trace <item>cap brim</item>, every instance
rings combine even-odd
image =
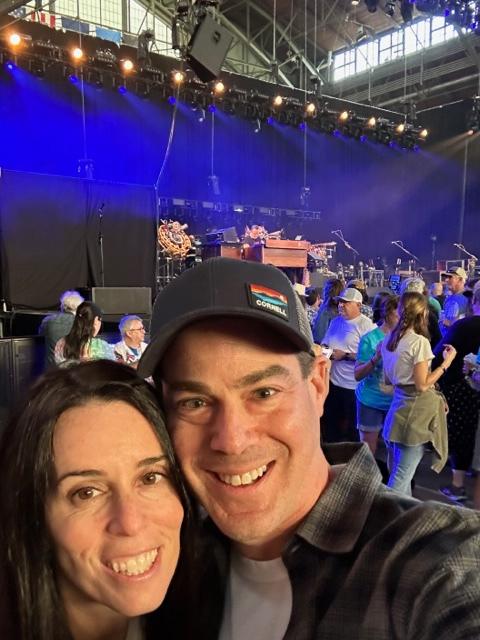
[[[152,375],[159,364],[162,360],[165,353],[176,337],[183,329],[192,324],[203,319],[223,317],[251,320],[257,320],[269,326],[288,339],[289,343],[297,347],[299,351],[305,351],[314,355],[312,344],[308,339],[304,338],[287,324],[280,320],[261,312],[257,314],[250,309],[233,309],[220,308],[214,310],[208,309],[187,314],[182,317],[178,317],[168,325],[162,327],[161,334],[157,335],[148,345],[139,362],[137,372],[140,377],[146,378]]]

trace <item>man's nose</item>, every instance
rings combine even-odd
[[[246,448],[252,444],[255,439],[255,431],[256,422],[250,411],[240,402],[225,402],[220,404],[216,412],[213,424],[213,432],[211,436],[210,445],[213,450],[232,455],[237,455],[243,452]]]

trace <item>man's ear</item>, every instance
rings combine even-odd
[[[317,406],[319,418],[323,415],[323,411],[325,400],[328,394],[329,386],[330,360],[322,355],[315,356],[315,358],[309,377],[310,382],[314,396],[314,400]]]

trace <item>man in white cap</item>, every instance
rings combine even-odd
[[[456,321],[466,316],[468,305],[468,300],[463,294],[467,277],[466,271],[460,267],[455,267],[449,269],[441,275],[445,277],[448,290],[452,293],[445,299],[443,321],[443,327],[445,330]]]
[[[363,297],[360,291],[351,287],[346,289],[337,297],[339,316],[333,319],[323,340],[325,344],[333,350],[331,358],[332,362],[330,377],[330,391],[325,404],[324,417],[322,421],[322,434],[325,442],[335,442],[345,440],[358,441],[358,433],[355,427],[356,421],[356,404],[355,389],[358,383],[355,379],[354,369],[359,343],[362,336],[375,328],[374,322],[361,313]]]

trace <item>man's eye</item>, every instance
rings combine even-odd
[[[260,388],[262,389],[257,389],[254,393],[255,397],[261,399],[265,399],[269,398],[273,396],[277,393],[276,390],[269,388]]]
[[[163,477],[164,477],[162,473],[158,472],[153,472],[153,471],[147,473],[143,475],[142,480],[145,485],[152,485],[157,484],[162,481]]]
[[[101,493],[99,490],[92,487],[83,487],[77,490],[72,494],[72,498],[75,500],[87,501],[93,499]]]
[[[179,402],[179,407],[182,409],[191,410],[195,410],[203,407],[206,406],[206,402],[203,400],[199,398],[193,398],[189,399],[186,399]]]

